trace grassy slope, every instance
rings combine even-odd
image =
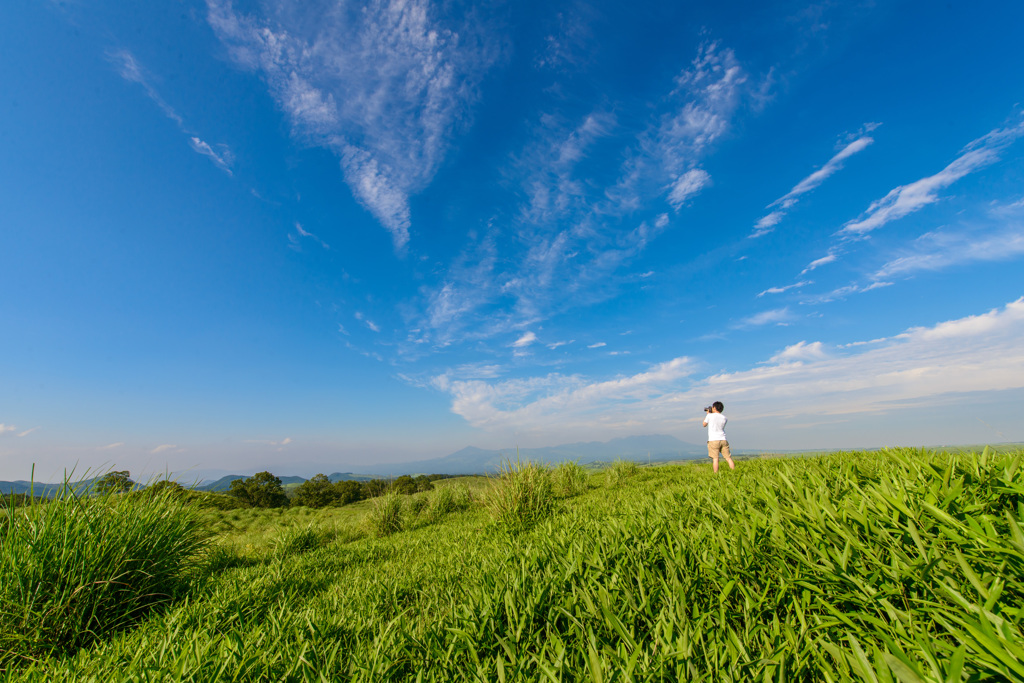
[[[999,457],[916,454],[840,454],[819,458],[750,460],[716,478],[705,464],[644,468],[617,486],[597,472],[590,493],[559,503],[556,515],[530,533],[511,537],[496,530],[481,507],[454,514],[435,524],[414,520],[408,530],[385,539],[368,538],[359,523],[370,502],[333,510],[233,511],[207,514],[220,536],[219,570],[198,596],[136,628],[68,657],[7,674],[11,680],[409,680],[607,680],[873,680],[1024,680],[1021,620],[1024,601],[1023,453]],[[289,542],[306,530],[308,543]]]

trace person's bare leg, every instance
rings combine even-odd
[[[725,458],[731,470],[735,470],[735,465],[733,460],[731,457],[731,450],[727,442],[722,449],[722,454]]]
[[[713,469],[714,473],[718,473],[719,469],[719,458],[717,457],[713,457]]]

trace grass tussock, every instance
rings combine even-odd
[[[98,496],[83,496],[66,489],[53,500],[0,511],[0,613],[0,669],[6,663],[48,654],[70,652],[132,623],[184,593],[196,576],[209,535],[197,521],[196,512],[174,493],[110,493]]]
[[[563,498],[572,498],[582,494],[589,490],[589,476],[585,468],[575,462],[564,462],[557,467],[553,473],[554,487],[557,495]]]
[[[402,531],[404,524],[404,516],[402,506],[403,495],[391,492],[375,498],[365,518],[367,526],[372,534],[378,537],[384,537]]]
[[[638,473],[640,469],[638,463],[628,460],[616,459],[607,470],[606,477],[608,486],[613,487],[621,486]]]
[[[445,516],[452,513],[468,509],[473,503],[472,493],[467,487],[456,484],[450,484],[438,487],[431,495],[427,511],[429,518],[435,522],[440,521]]]
[[[247,543],[269,534],[261,523],[218,539],[252,558],[249,564],[226,567],[190,599],[70,656],[44,656],[0,677],[10,681],[219,680],[356,681],[660,681],[751,682],[940,681],[944,683],[1024,681],[1024,451],[957,453],[895,450],[745,461],[725,477],[697,464],[645,468],[621,487],[604,476],[591,477],[592,490],[558,502],[535,521],[533,531],[512,537],[487,529],[488,510],[474,506],[430,524],[409,524],[401,533],[332,543],[330,552],[302,552],[279,562],[261,546],[246,551]],[[551,470],[530,465],[506,468],[508,490],[528,479],[552,478]],[[330,511],[330,518],[361,529],[370,501]],[[276,516],[282,525],[306,517]]]
[[[486,503],[493,519],[500,528],[513,533],[529,530],[541,520],[549,516],[554,508],[555,488],[552,470],[548,467],[537,463],[508,462],[502,466],[499,477],[495,479],[487,496]]]

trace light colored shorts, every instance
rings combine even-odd
[[[719,454],[724,455],[726,459],[731,459],[731,452],[728,441],[725,440],[707,441],[708,449],[708,456],[713,459],[717,460],[719,458]]]

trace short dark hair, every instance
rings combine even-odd
[[[724,412],[724,407],[723,403],[719,401],[715,401],[712,405],[713,408],[719,412]]]

